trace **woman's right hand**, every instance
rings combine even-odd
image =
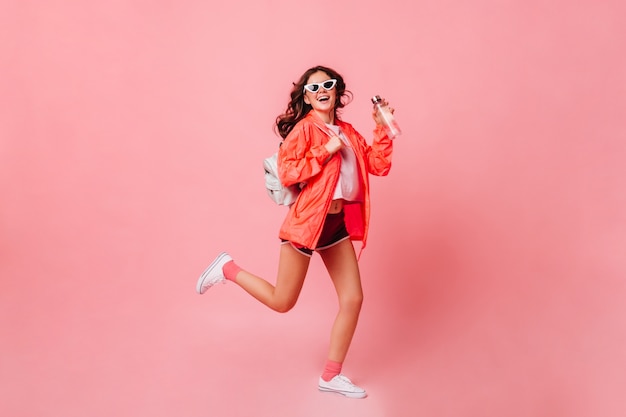
[[[327,150],[331,155],[337,152],[343,148],[344,144],[342,140],[337,136],[336,135],[332,135],[329,140],[325,145],[325,147]]]

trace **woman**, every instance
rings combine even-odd
[[[361,135],[349,124],[342,121],[338,113],[351,97],[340,74],[330,68],[318,66],[306,71],[294,86],[286,112],[277,118],[276,129],[284,140],[278,153],[278,171],[283,185],[301,184],[302,189],[295,203],[290,208],[278,234],[282,242],[275,287],[263,279],[243,270],[225,252],[219,255],[198,280],[197,291],[201,294],[214,285],[225,280],[234,282],[265,305],[279,312],[287,312],[295,305],[301,290],[313,251],[319,252],[332,280],[338,296],[339,310],[332,328],[328,358],[319,381],[319,390],[339,393],[352,398],[366,398],[365,390],[355,385],[340,372],[355,331],[363,298],[358,262],[351,240],[362,241],[361,251],[366,244],[370,210],[368,174],[387,175],[391,165],[392,144],[379,120],[373,114],[376,124],[373,143],[370,147]]]

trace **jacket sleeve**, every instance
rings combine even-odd
[[[365,158],[367,165],[367,169],[370,174],[380,176],[385,176],[390,172],[393,147],[393,141],[389,139],[383,127],[378,124],[374,130],[374,139],[372,145],[367,145],[364,138],[357,132],[359,139],[364,146]]]
[[[300,124],[295,127],[285,139],[278,152],[278,171],[279,177],[284,186],[288,186],[305,182],[318,174],[322,171],[324,163],[330,158],[330,154],[323,144],[317,145],[311,145],[311,133],[305,124]]]

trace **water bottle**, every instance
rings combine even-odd
[[[391,111],[388,106],[384,105],[382,100],[380,96],[377,95],[371,98],[374,105],[374,109],[383,125],[389,138],[392,139],[401,134],[400,128]]]

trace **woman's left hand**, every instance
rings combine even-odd
[[[384,121],[380,119],[380,118],[377,111],[376,112],[376,108],[374,108],[372,115],[373,118],[377,125],[383,125]],[[389,103],[384,99],[381,100],[381,104],[384,108],[386,106],[389,111],[393,114],[395,110],[394,108],[389,107]]]

